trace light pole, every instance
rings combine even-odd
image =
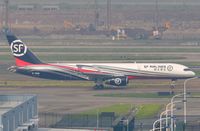
[[[173,131],[173,119],[174,119],[174,116],[173,115],[175,115],[173,114],[173,105],[174,105],[174,103],[178,103],[183,101],[176,101],[174,102],[174,100],[177,97],[184,95],[184,93],[178,94],[173,96],[171,99],[170,105],[171,105],[171,131]],[[183,102],[184,102],[184,101]]]
[[[160,127],[152,129],[149,131],[154,131],[160,129]],[[163,128],[164,128],[164,127],[163,126]]]
[[[169,106],[173,107],[175,103],[179,103],[183,101],[175,101],[175,102],[167,104],[166,109],[166,110],[161,113],[160,116],[160,131],[162,131],[162,124],[161,120],[163,115],[165,114],[166,116],[165,117],[166,121],[165,128],[169,127],[168,126],[168,112],[174,112],[172,111],[176,109],[171,108],[169,109],[168,110]],[[172,119],[173,117],[171,114],[170,118]],[[170,131],[172,131],[172,126],[171,129]]]
[[[195,77],[187,79],[184,81],[184,126],[186,126],[186,122],[187,122],[186,118],[187,112],[187,108],[186,110],[187,106],[186,104],[187,100],[186,96],[187,94],[186,85],[188,81],[199,78],[200,77]]]
[[[160,129],[160,126],[159,128],[155,128],[156,123],[161,121],[161,123],[163,119],[164,121],[166,118],[161,118],[161,119],[162,120],[158,119],[155,121],[154,121],[153,125],[153,129],[149,130],[151,131],[155,131],[156,129]],[[170,117],[167,118],[168,120]]]
[[[168,109],[171,104],[172,103],[168,103],[166,106],[166,110],[165,111],[169,110],[169,111],[173,112],[172,111]],[[166,125],[165,125],[167,128],[168,124],[167,118],[168,116],[168,112],[166,112]],[[171,108],[170,107],[170,109],[171,109]],[[171,115],[171,117],[172,117],[172,116]]]
[[[171,105],[170,103],[171,107],[171,130],[169,131],[173,131],[174,129],[174,113],[172,112],[176,109],[173,109],[173,108],[176,103],[180,103],[184,101],[183,100],[181,101],[174,101]],[[169,124],[167,123],[166,123],[167,125]]]
[[[97,125],[96,126],[98,127],[96,127],[98,131],[99,129],[99,109],[97,109],[97,115],[96,113],[97,117],[97,121],[96,119]]]
[[[129,131],[129,120],[128,119],[126,120],[127,124],[127,131]]]
[[[166,110],[164,111],[160,114],[160,131],[161,131],[163,130],[161,129],[165,127],[162,127],[162,123],[162,119],[161,121],[163,115],[165,114],[166,116],[167,112],[171,111],[170,110]],[[169,121],[167,119],[167,115],[165,119],[167,120],[165,121]],[[167,127],[167,126],[166,125],[166,127]]]

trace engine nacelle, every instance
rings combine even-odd
[[[109,85],[118,86],[126,86],[128,83],[129,82],[127,77],[118,77],[110,79],[109,79],[105,81],[105,84]]]

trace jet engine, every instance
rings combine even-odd
[[[127,77],[117,77],[115,78],[109,79],[105,81],[105,84],[115,86],[126,86],[128,83],[129,82]]]

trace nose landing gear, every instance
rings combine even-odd
[[[176,80],[172,80],[171,82],[170,89],[172,96],[174,93],[174,89],[176,86]]]

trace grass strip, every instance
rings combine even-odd
[[[2,87],[6,87],[4,86],[9,87],[84,87],[82,88],[87,87],[91,87],[95,85],[91,82],[87,81],[53,81],[55,80],[51,81],[46,80],[40,81],[42,80],[34,81],[28,81],[26,80],[22,82],[20,81],[0,81],[0,86]]]
[[[106,60],[173,60],[180,59],[184,59],[187,57],[177,56],[167,56],[149,55],[142,55],[126,54],[122,55],[116,54],[83,54],[85,55],[79,54],[60,54],[56,54],[58,55],[52,54],[39,54],[38,56],[41,60],[48,61],[65,61],[69,60],[71,61],[75,61],[88,60],[86,61],[99,60],[101,61]],[[0,58],[1,62],[9,60],[13,60],[11,55],[0,55]]]
[[[142,119],[154,117],[162,108],[162,105],[160,104],[146,104],[138,105],[138,106],[130,104],[125,103],[121,103],[119,104],[115,104],[101,107],[92,109],[81,113],[81,114],[96,115],[97,113],[100,114],[103,112],[113,112],[118,116],[124,115],[130,112],[132,109],[137,108],[138,110],[136,114],[136,118],[138,119]]]
[[[170,98],[173,96],[171,95],[162,96],[157,93],[112,93],[110,94],[97,94],[93,96],[100,97],[116,97],[127,98],[125,97],[131,98],[129,97],[138,98]]]
[[[138,111],[136,115],[136,118],[139,119],[143,119],[150,118],[156,115],[157,113],[158,115],[158,112],[162,109],[162,105],[158,104],[146,104],[142,105],[138,107]]]
[[[85,114],[94,115],[98,113],[101,114],[103,112],[116,112],[114,113],[118,116],[123,115],[130,111],[131,109],[132,108],[133,108],[131,104],[119,103],[121,104],[115,104],[101,107],[89,110],[81,113],[81,114]]]

